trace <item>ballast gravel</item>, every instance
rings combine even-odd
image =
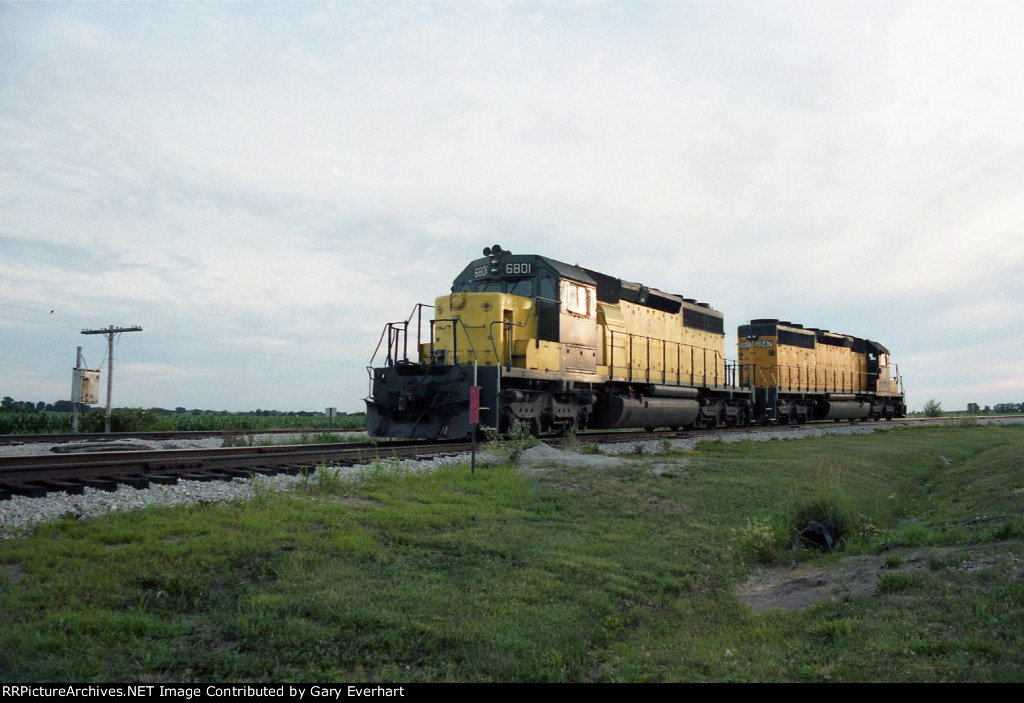
[[[122,487],[112,493],[85,487],[83,495],[52,493],[42,498],[13,497],[0,503],[0,540],[24,535],[35,523],[63,518],[88,519],[114,512],[157,506],[248,500],[261,491],[292,491],[303,477],[279,475],[271,477],[205,482],[182,480],[176,485],[137,489]],[[603,455],[592,455],[569,452],[545,446],[523,454],[523,464],[535,463],[592,466],[597,469],[622,460],[607,455],[631,456],[660,454],[667,448],[692,450],[699,441],[761,441],[799,439],[824,435],[872,433],[880,427],[866,424],[804,427],[781,431],[736,433],[708,433],[697,438],[664,440],[658,439],[643,439],[599,445]],[[469,461],[469,454],[420,461],[412,460],[390,462],[388,466],[400,471],[430,472],[442,465]],[[0,455],[48,452],[49,448],[44,445],[0,447]],[[358,477],[363,467],[335,468],[343,476]],[[184,443],[180,442],[147,443],[147,447],[181,448]]]
[[[229,481],[203,481],[181,480],[176,485],[159,485],[139,490],[124,485],[112,492],[85,487],[82,496],[55,492],[40,498],[31,498],[17,495],[6,501],[0,501],[0,540],[19,536],[36,523],[63,518],[83,519],[100,517],[109,513],[150,507],[248,500],[262,492],[293,491],[306,477],[281,474],[274,476],[261,476],[250,479],[237,479]],[[453,456],[421,461],[409,461],[389,463],[387,468],[401,471],[432,471],[444,464],[461,461],[463,457]],[[368,467],[331,467],[339,476],[357,479],[360,473]]]

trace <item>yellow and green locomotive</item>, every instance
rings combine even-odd
[[[471,388],[479,388],[479,424],[505,431],[518,421],[538,434],[593,428],[711,427],[769,421],[857,415],[851,407],[860,391],[842,391],[842,399],[832,399],[827,380],[813,389],[796,384],[768,392],[790,363],[772,365],[757,355],[746,359],[744,342],[760,352],[770,340],[778,353],[789,337],[750,337],[768,329],[752,328],[741,339],[740,362],[726,361],[723,315],[706,304],[537,255],[516,255],[494,244],[455,278],[450,294],[436,298],[432,319],[424,320],[424,306],[418,306],[408,320],[387,324],[377,351],[386,346],[385,365],[371,369],[371,390],[367,402],[367,422],[371,435],[406,438],[460,438],[471,432]],[[868,413],[902,415],[902,397],[883,408],[870,400]]]
[[[742,385],[753,389],[755,405],[764,410],[766,420],[789,423],[828,419],[838,420],[887,419],[905,416],[905,403],[896,365],[891,362],[889,351],[880,343],[775,319],[757,319],[738,328],[738,346]]]

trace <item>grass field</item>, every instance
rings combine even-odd
[[[703,442],[695,452],[628,456],[612,468],[516,467],[454,467],[424,476],[380,463],[356,483],[323,472],[294,494],[263,493],[247,504],[213,504],[117,514],[87,524],[70,520],[39,526],[32,535],[0,542],[0,679],[7,681],[225,682],[230,681],[1024,681],[1024,427],[942,426],[782,442]],[[822,600],[799,609],[755,610],[741,592],[766,591],[770,575],[839,575],[853,563],[874,564],[866,592],[836,578]],[[811,518],[842,531],[842,549],[829,555],[800,544],[795,532]]]

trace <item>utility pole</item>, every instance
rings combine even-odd
[[[89,330],[82,330],[81,334],[102,334],[106,336],[108,341],[108,370],[105,433],[111,433],[111,402],[113,367],[113,358],[114,338],[115,334],[126,332],[142,331],[141,326],[123,327],[117,328],[112,325],[105,329]]]

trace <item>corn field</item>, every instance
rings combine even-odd
[[[135,408],[121,408],[112,411],[111,428],[113,432],[180,431],[254,431],[270,429],[308,429],[317,430],[340,429],[360,429],[365,427],[365,416],[361,414],[340,416],[332,419],[325,416],[272,415],[260,416],[248,414],[218,415],[166,414]],[[71,414],[56,412],[0,412],[0,434],[57,434],[71,432]],[[105,425],[105,409],[95,408],[79,417],[79,432],[103,432]]]

